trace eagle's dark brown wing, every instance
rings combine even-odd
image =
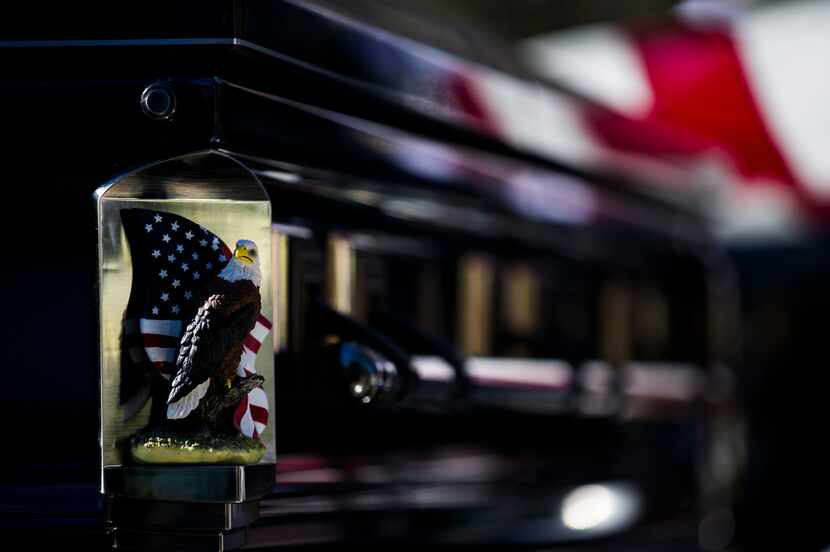
[[[168,400],[168,418],[182,418],[187,416],[196,406],[207,391],[212,376],[221,368],[226,357],[230,350],[241,343],[254,326],[259,308],[259,302],[252,300],[249,294],[240,289],[234,289],[229,285],[225,293],[216,293],[209,295],[187,327],[182,339],[176,364],[177,368]]]

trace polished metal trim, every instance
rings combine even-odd
[[[0,41],[0,48],[81,47],[112,46],[158,46],[181,45],[233,45],[237,42],[232,38],[213,37],[211,38],[177,38],[155,39],[80,39],[58,40],[24,40]]]
[[[118,550],[197,550],[223,552],[240,548],[244,546],[247,540],[247,530],[243,528],[222,532],[217,530],[194,532],[181,531],[177,532],[136,530],[118,527],[110,529],[112,539],[112,548]]]
[[[259,516],[259,500],[253,500],[236,503],[214,502],[204,503],[141,499],[115,495],[107,496],[106,521],[116,527],[149,531],[160,530],[191,530],[204,531],[209,530],[228,531],[251,525]]]
[[[355,303],[356,263],[355,251],[348,236],[340,234],[333,234],[328,238],[326,257],[326,285],[328,304],[334,309],[343,314],[351,314]]]
[[[457,300],[458,304],[457,333],[460,349],[466,355],[473,356],[485,356],[491,353],[491,338],[493,306],[493,294],[495,282],[495,266],[492,258],[482,254],[469,254],[464,256],[459,260],[458,271],[458,287]]]
[[[302,226],[278,223],[272,223],[272,227],[273,231],[291,238],[310,239],[313,235],[313,230],[307,227]]]
[[[241,503],[259,499],[271,492],[275,483],[275,463],[262,463],[244,466],[224,465],[160,465],[110,466],[103,470],[107,495],[146,500],[167,501],[186,503],[214,503],[218,504]]]
[[[152,161],[129,169],[112,177],[99,186],[93,193],[93,201],[98,202],[115,185],[121,183],[121,181],[129,177],[137,175],[155,167],[171,162],[184,160],[201,156],[214,155],[224,158],[238,165],[241,169],[245,171],[262,186],[263,192],[265,189],[264,185],[258,174],[247,165],[240,160],[240,156],[233,155],[233,152],[219,149],[211,149],[209,148],[196,150],[172,157]],[[200,193],[204,193],[203,188],[199,188]],[[110,193],[107,197],[117,197]]]
[[[560,359],[516,358],[488,357],[469,357],[465,363],[465,371],[472,382],[476,385],[488,387],[495,387],[565,390],[573,383],[574,369],[567,361]]]
[[[273,294],[274,300],[274,353],[288,349],[288,332],[289,320],[288,313],[289,309],[290,263],[289,246],[290,234],[286,234],[276,225],[272,224],[272,238],[271,242],[272,252],[272,271],[273,277],[272,284],[274,288]]]
[[[420,96],[415,95],[374,83],[354,78],[338,72],[291,57],[269,48],[244,39],[234,38],[233,45],[248,49],[269,57],[290,63],[321,75],[353,86],[357,86],[384,97],[404,106],[422,106],[423,110],[444,121],[457,122],[468,117],[448,107]]]
[[[418,377],[419,381],[449,383],[456,381],[455,368],[444,359],[438,356],[416,355],[411,358],[411,368]]]

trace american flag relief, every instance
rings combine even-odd
[[[181,340],[186,328],[205,299],[205,291],[232,259],[234,253],[223,240],[206,228],[185,217],[164,211],[132,208],[122,210],[121,215],[133,263],[132,287],[123,323],[121,401],[125,406],[125,416],[132,416],[155,393],[151,423],[163,423],[169,382],[175,377]],[[235,427],[245,436],[259,440],[268,423],[269,407],[266,393],[260,388],[255,388],[241,396],[232,418]],[[241,356],[234,372],[238,378],[248,378],[256,373],[256,356],[272,326],[268,316],[259,311],[252,329],[244,337]]]

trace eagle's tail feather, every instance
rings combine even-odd
[[[200,401],[206,394],[212,380],[208,379],[200,384],[184,397],[177,401],[168,405],[167,414],[167,419],[182,419],[188,416],[198,405]]]

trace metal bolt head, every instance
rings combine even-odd
[[[347,392],[352,401],[363,405],[367,405],[392,399],[399,389],[400,385],[398,374],[394,364],[378,352],[370,348],[354,342],[345,342],[340,347],[339,360],[347,387]]]
[[[172,118],[176,108],[176,100],[175,95],[172,90],[168,85],[160,83],[155,83],[146,87],[143,91],[140,98],[140,104],[143,112],[148,116],[155,119],[168,120]]]

